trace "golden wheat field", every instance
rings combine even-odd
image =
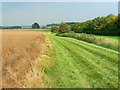
[[[1,34],[2,36],[2,70],[2,87],[5,88],[10,88],[15,87],[13,88],[24,87],[33,87],[35,80],[35,83],[39,83],[40,84],[42,83],[42,79],[41,78],[37,72],[34,66],[35,63],[37,58],[41,56],[44,52],[44,48],[45,39],[44,32],[33,31],[13,30],[3,30]]]

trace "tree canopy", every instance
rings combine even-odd
[[[35,29],[41,28],[40,27],[39,25],[36,21],[33,25],[32,23],[32,28]]]
[[[62,22],[59,27],[59,33],[68,33],[70,30],[70,26],[66,23]]]
[[[51,32],[56,33],[60,32],[59,31],[59,26],[52,26],[51,28]]]
[[[116,16],[111,14],[105,17],[98,17],[92,20],[89,20],[85,22],[80,22],[73,25],[75,26],[71,26],[73,31],[77,33],[86,33],[91,34],[106,35],[118,35],[119,33],[118,26],[116,25],[119,25],[120,19]]]
[[[59,33],[68,33],[70,30],[75,32],[76,33],[83,33],[90,34],[105,35],[114,35],[112,36],[119,35],[120,33],[120,29],[119,31],[120,25],[120,14],[117,16],[116,16],[112,14],[109,15],[105,16],[107,17],[97,17],[92,20],[88,20],[84,22],[72,22],[62,23],[59,25],[59,29]],[[58,28],[56,28],[57,31],[58,29]],[[52,29],[54,29],[53,32],[55,29],[55,28]]]

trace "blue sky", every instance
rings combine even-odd
[[[92,19],[99,16],[105,16],[109,14],[113,14],[117,15],[118,13],[118,3],[116,2],[75,2],[61,2],[57,3],[53,2],[34,2],[3,2],[2,5],[2,24],[5,25],[30,25],[35,22],[37,22],[41,25],[45,25],[51,23],[70,22],[75,21],[80,22],[85,21],[89,19]]]
[[[3,2],[118,2],[120,0],[0,0]]]
[[[2,3],[0,3],[0,25],[2,25]]]

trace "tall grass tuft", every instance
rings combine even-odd
[[[93,43],[93,44],[105,47],[111,49],[118,51],[118,42],[115,42],[106,38],[97,38],[95,35],[82,33],[76,34],[78,33],[66,33],[62,34],[56,34],[56,36],[69,37],[73,38],[84,41],[89,43]]]

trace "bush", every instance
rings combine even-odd
[[[59,33],[68,33],[70,30],[70,26],[66,23],[61,23],[59,27]]]
[[[52,26],[51,28],[51,32],[54,33],[58,33],[59,31],[59,26]]]
[[[75,33],[66,33],[64,34],[56,34],[57,36],[68,37],[74,38],[80,40],[90,43],[91,43],[101,46],[111,49],[119,51],[118,50],[118,43],[116,43],[108,39],[104,38],[97,38],[95,35],[82,33],[79,34]]]

